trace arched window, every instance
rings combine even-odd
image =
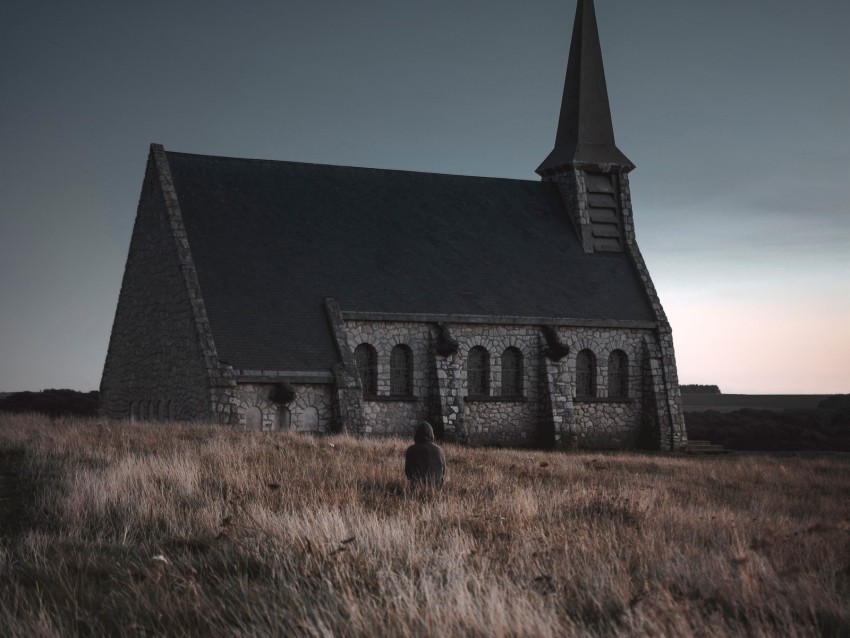
[[[279,408],[278,421],[278,429],[283,430],[288,430],[291,425],[291,412],[286,406],[282,406]]]
[[[169,400],[167,404],[167,412],[169,420],[174,421],[176,418],[176,414],[175,405],[173,400]]]
[[[627,355],[621,350],[615,350],[609,355],[608,366],[608,395],[612,398],[624,398],[628,397],[629,382],[628,359]]]
[[[592,351],[585,349],[578,353],[576,363],[576,396],[585,398],[596,396],[596,358]]]
[[[263,423],[263,417],[261,409],[256,406],[250,406],[245,412],[245,420],[246,428],[250,430],[261,430]]]
[[[130,421],[133,421],[135,417],[134,412],[134,403],[130,400],[128,411],[129,417],[128,417]]]
[[[355,350],[355,357],[356,363],[360,377],[364,396],[373,396],[377,395],[377,354],[375,348],[368,344],[359,344]]]
[[[523,393],[523,356],[520,350],[514,347],[509,347],[502,353],[502,395],[507,396],[521,396]]]
[[[299,420],[298,431],[311,432],[319,431],[319,417],[317,408],[311,406],[303,409]]]
[[[168,416],[166,408],[166,404],[165,400],[161,399],[158,404],[157,413],[157,420],[164,421],[168,420]]]
[[[142,420],[143,416],[142,415],[143,406],[142,408],[143,403],[142,401],[138,401],[135,405],[135,409],[134,414],[135,420],[138,421]]]
[[[476,346],[469,350],[467,365],[468,383],[468,392],[469,396],[485,396],[489,394],[489,353],[484,347]]]
[[[413,357],[411,349],[405,345],[397,345],[391,350],[390,365],[390,394],[409,396],[413,394]]]

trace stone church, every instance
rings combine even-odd
[[[151,146],[101,384],[102,413],[110,418],[200,420],[253,429],[410,436],[418,420],[429,419],[440,438],[472,444],[679,448],[686,442],[671,330],[636,242],[628,176],[634,166],[615,145],[593,1],[578,0],[555,147],[536,170],[540,182],[196,155]]]

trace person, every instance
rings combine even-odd
[[[434,443],[434,434],[432,426],[426,421],[421,421],[417,427],[414,436],[415,443],[408,448],[405,453],[405,473],[412,489],[422,484],[442,489],[444,481],[446,465],[445,455],[442,449]]]

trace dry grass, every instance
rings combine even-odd
[[[37,487],[25,503],[24,518],[0,539],[0,633],[5,636],[113,635],[524,636],[602,635],[606,636],[849,635],[850,623],[850,463],[847,459],[743,457],[708,459],[638,454],[555,453],[446,447],[450,473],[443,493],[407,494],[401,469],[405,441],[245,434],[201,426],[135,426],[97,421],[51,421],[35,416],[0,416],[0,459],[18,458],[25,481]]]

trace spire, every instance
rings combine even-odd
[[[604,167],[612,165],[630,170],[635,167],[617,148],[615,144],[600,44],[593,0],[578,0],[555,147],[536,171],[540,175],[548,174],[563,166],[589,166]]]

